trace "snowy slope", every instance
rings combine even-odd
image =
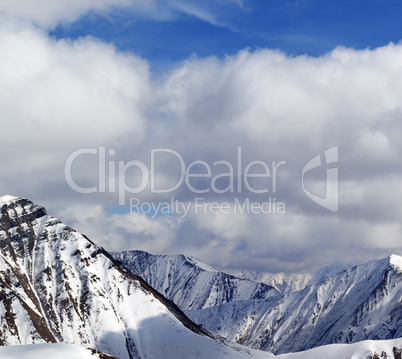
[[[396,339],[385,341],[365,341],[353,344],[334,344],[308,350],[303,352],[284,354],[277,356],[269,356],[270,359],[373,359],[377,358],[400,359],[402,355],[402,339]],[[31,359],[46,358],[69,359],[114,359],[113,357],[97,352],[93,350],[69,344],[36,344],[34,345],[24,345],[0,347],[0,358],[5,359]]]
[[[288,354],[284,354],[277,356],[270,356],[271,359],[373,359],[377,358],[400,359],[402,354],[402,339],[397,339],[386,341],[365,341],[353,344],[335,344],[312,349],[302,352]],[[36,344],[34,345],[25,345],[0,347],[0,358],[5,359],[31,359],[46,358],[69,359],[114,359],[104,354],[96,353],[92,350],[74,345],[66,344]]]
[[[281,353],[293,352],[333,343],[351,343],[369,339],[389,339],[402,337],[402,258],[394,255],[384,259],[372,261],[362,265],[350,268],[302,290],[263,300],[252,300],[231,302],[217,307],[194,311],[186,311],[187,315],[205,328],[236,342],[255,348]]]
[[[58,343],[60,344],[46,344],[24,345],[17,345],[2,347],[0,347],[0,359],[36,359],[41,358],[45,359],[49,358],[66,359],[117,359],[102,353],[94,351],[96,350],[81,347],[76,345],[66,344]]]
[[[84,236],[47,214],[45,209],[25,199],[8,196],[0,198],[0,345],[65,342],[93,348],[121,359],[148,358],[203,358],[230,359],[235,358],[266,357],[270,354],[253,353],[240,347],[233,348],[215,340],[206,332],[190,321],[177,307],[154,290],[141,279],[113,260],[111,256]]]
[[[277,359],[378,359],[382,358],[386,359],[400,359],[402,356],[402,339],[393,339],[395,340],[369,341],[365,341],[353,344],[334,344],[308,350],[303,352],[287,354],[283,354],[275,357]]]
[[[214,268],[192,257],[188,257],[183,255],[154,255],[141,251],[126,251],[122,252],[111,253],[115,259],[121,262],[134,273],[141,277],[153,287],[177,305],[183,310],[193,310],[213,307],[236,300],[257,299],[268,298],[279,294],[276,290],[270,286],[243,279],[221,272]]]

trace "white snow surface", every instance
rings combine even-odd
[[[402,271],[402,257],[400,256],[395,255],[391,255],[390,258],[390,264],[400,271]]]
[[[371,359],[376,355],[380,358],[384,358],[392,359],[397,358],[397,355],[402,353],[402,339],[396,339],[392,340],[382,340],[374,341],[372,340],[364,341],[352,344],[335,344],[323,346],[302,352],[285,354],[275,356],[276,359],[367,359]]]
[[[3,204],[7,204],[13,202],[19,198],[11,195],[3,195],[5,196],[0,196],[0,205],[2,206]]]
[[[22,345],[11,345],[13,346],[0,347],[0,359],[38,359],[40,358],[45,359],[49,358],[66,359],[100,359],[99,355],[94,353],[89,349],[76,345],[61,343],[57,344],[44,344]]]
[[[185,259],[190,263],[206,272],[218,273],[219,271],[219,270],[203,262],[202,262],[196,258],[191,256],[185,256]]]
[[[393,359],[397,357],[397,353],[402,353],[402,339],[396,339],[385,341],[364,341],[353,344],[333,344],[320,347],[301,352],[285,354],[275,356],[266,353],[264,357],[258,357],[261,359],[350,359],[363,359],[372,358],[376,355],[383,358]],[[64,344],[37,344],[33,345],[20,345],[16,346],[0,347],[0,358],[5,359],[36,359],[40,358],[75,359],[95,359],[100,357],[96,354],[92,354],[90,350],[76,345]],[[210,359],[216,359],[212,355]],[[165,358],[168,356],[164,356],[160,358]]]

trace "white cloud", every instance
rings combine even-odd
[[[401,191],[400,124],[402,88],[402,46],[393,44],[376,49],[357,50],[340,48],[318,58],[306,56],[290,57],[278,51],[263,49],[253,52],[246,50],[225,59],[192,57],[158,79],[151,79],[147,61],[90,37],[74,41],[50,39],[47,33],[33,26],[13,21],[3,23],[0,33],[0,87],[2,175],[0,183],[0,192],[27,196],[54,209],[57,215],[109,249],[142,249],[154,252],[184,252],[218,266],[285,271],[303,270],[333,261],[382,255],[396,249],[401,232],[399,201]],[[182,222],[178,217],[164,216],[152,219],[140,214],[124,215],[108,214],[102,206],[117,205],[117,194],[79,195],[70,190],[64,179],[64,164],[68,154],[79,148],[100,146],[116,149],[116,161],[149,160],[150,148],[171,148],[181,153],[187,164],[195,160],[205,161],[212,166],[215,161],[226,160],[236,165],[238,145],[243,150],[243,167],[252,160],[287,162],[278,178],[278,192],[272,195],[287,205],[287,215],[209,215],[190,216]],[[337,214],[330,213],[310,201],[302,192],[300,175],[303,167],[311,158],[339,144],[340,209]],[[70,21],[91,8],[97,11],[111,5],[105,1],[91,7],[92,3],[72,3],[65,15],[60,15],[67,3],[53,4],[42,14],[31,9],[28,3],[26,13],[46,27],[62,19]],[[97,159],[89,156],[76,164],[76,179],[96,185],[98,176]],[[206,194],[206,201],[233,201],[236,196],[262,202],[263,197],[244,191],[240,193]],[[158,175],[166,181],[177,175],[177,169],[166,163]],[[170,195],[186,202],[196,197],[183,186],[178,191]],[[12,2],[4,2],[1,9],[24,15],[25,10],[16,10]],[[312,180],[325,181],[325,169],[312,175]],[[138,194],[156,202],[167,198],[148,194]],[[73,208],[71,202],[81,203]]]
[[[333,263],[360,263],[372,258],[392,252],[398,252],[398,240],[402,233],[402,229],[397,222],[381,224],[358,220],[348,221],[335,217],[310,216],[301,214],[267,215],[228,214],[224,215],[200,214],[183,220],[174,216],[164,216],[153,219],[137,213],[108,215],[100,205],[75,205],[58,211],[57,216],[64,222],[85,234],[96,243],[111,251],[121,250],[140,249],[156,254],[173,254],[182,253],[195,256],[200,259],[215,266],[234,272],[247,268],[264,271],[282,271],[294,272],[309,271]]]
[[[103,207],[99,205],[82,205],[78,204],[62,208],[58,210],[57,216],[66,224],[85,234],[97,244],[103,246],[109,251],[115,251],[124,249],[142,249],[150,252],[167,253],[170,245],[174,244],[174,240],[177,231],[182,221],[176,217],[165,216],[152,219],[143,214],[138,213],[124,214],[107,214]]]
[[[371,256],[380,256],[399,249],[396,239],[402,233],[398,224],[399,206],[397,201],[401,179],[398,132],[400,123],[396,120],[401,112],[399,99],[402,94],[402,87],[398,79],[402,74],[402,45],[391,44],[377,49],[354,50],[340,47],[328,54],[317,58],[307,56],[289,57],[280,52],[266,49],[252,52],[246,50],[222,60],[214,58],[191,58],[168,76],[163,86],[159,88],[160,118],[170,120],[161,137],[157,131],[152,143],[171,143],[174,147],[187,155],[188,160],[201,159],[211,163],[222,158],[236,164],[236,146],[242,145],[245,163],[250,160],[287,160],[286,172],[278,181],[279,192],[274,195],[288,204],[288,214],[281,216],[248,216],[214,215],[198,216],[192,220],[199,234],[194,239],[194,251],[213,261],[215,265],[236,266],[269,266],[278,270],[305,270],[313,266],[334,261],[363,261]],[[339,145],[340,197],[340,211],[334,215],[319,209],[302,192],[300,178],[302,168],[312,157],[335,145]],[[325,181],[325,171],[314,175],[316,180]],[[276,258],[267,263],[270,253]],[[222,198],[218,195],[206,200]]]
[[[383,48],[358,51],[352,49],[338,48],[328,55],[317,58],[301,56],[295,58],[289,57],[277,51],[263,49],[255,52],[243,51],[222,61],[213,58],[201,59],[191,59],[171,75],[166,85],[166,91],[169,97],[169,109],[178,113],[182,117],[188,119],[188,123],[195,126],[201,122],[206,122],[215,127],[224,126],[228,130],[246,135],[252,140],[283,151],[283,144],[287,142],[306,144],[312,149],[329,145],[329,141],[340,143],[346,140],[350,142],[351,137],[360,135],[362,129],[369,129],[380,122],[385,113],[399,109],[398,95],[402,90],[401,84],[397,80],[402,68],[395,66],[395,58],[401,59],[402,55],[401,47],[392,44]]]
[[[63,169],[66,158],[73,151],[82,147],[96,147],[113,143],[130,132],[130,141],[142,142],[148,122],[141,112],[149,96],[149,70],[147,62],[133,55],[119,52],[112,46],[91,38],[81,38],[75,41],[51,39],[42,31],[30,26],[17,27],[12,25],[0,31],[0,75],[2,83],[0,90],[0,105],[2,116],[2,139],[0,147],[4,153],[12,154],[12,156],[3,156],[2,162],[16,187],[24,188],[28,192],[34,192],[36,185],[42,186],[45,178],[47,182],[64,181]],[[84,179],[89,168],[84,167],[81,172]],[[21,184],[30,175],[30,184]],[[3,192],[10,183],[3,183]]]
[[[85,138],[92,137],[96,142],[103,141],[109,136],[114,137],[127,130],[143,133],[145,121],[140,114],[140,103],[146,99],[148,88],[148,66],[146,62],[132,55],[118,52],[113,46],[102,43],[92,38],[82,38],[75,41],[49,39],[45,33],[30,27],[1,32],[1,75],[4,86],[2,88],[2,107],[6,114],[19,120],[13,124],[18,128],[24,123],[28,126],[33,123],[54,131],[61,130],[74,141],[84,137],[84,131],[78,133],[74,125],[79,124],[86,129]]]

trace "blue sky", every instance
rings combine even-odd
[[[175,10],[165,18],[152,18],[127,11],[115,11],[107,16],[94,13],[84,15],[77,22],[57,26],[51,33],[58,38],[76,38],[82,36],[91,35],[113,44],[123,51],[130,51],[147,59],[156,70],[166,68],[195,54],[201,57],[213,55],[222,58],[227,54],[231,55],[247,47],[253,50],[257,48],[266,48],[279,49],[290,55],[308,54],[314,56],[318,56],[328,52],[338,45],[359,49],[386,45],[390,42],[398,43],[402,36],[402,29],[400,22],[402,11],[402,3],[396,0],[340,1],[329,0],[323,1],[306,0],[300,1],[276,0],[245,1],[241,7],[234,3],[220,2],[212,3],[206,10],[214,19],[204,19]]]

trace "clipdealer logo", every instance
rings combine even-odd
[[[117,161],[113,159],[117,151],[102,146],[97,148],[84,148],[74,151],[66,160],[64,172],[66,181],[70,188],[79,193],[118,193],[119,205],[126,205],[128,194],[138,194],[145,191],[155,194],[161,194],[172,193],[181,187],[185,187],[190,192],[197,195],[211,193],[219,194],[247,192],[251,194],[264,195],[264,201],[253,202],[248,198],[234,198],[232,203],[226,202],[208,202],[202,197],[196,197],[192,203],[181,203],[173,198],[168,202],[161,202],[157,204],[148,202],[141,203],[138,197],[130,197],[130,210],[153,216],[157,214],[182,214],[187,215],[192,208],[195,213],[227,213],[231,212],[247,213],[282,214],[286,213],[285,203],[278,201],[273,197],[268,195],[277,193],[278,179],[278,174],[282,167],[286,165],[286,161],[273,162],[269,163],[259,160],[243,163],[242,148],[237,147],[237,157],[234,164],[225,160],[216,161],[211,164],[201,160],[196,160],[186,165],[183,157],[175,150],[163,148],[150,150],[149,166],[140,160],[122,161]],[[323,166],[320,154],[308,162],[303,168],[301,181],[303,190],[309,198],[321,206],[333,212],[338,211],[338,168],[332,168],[327,170],[326,196],[322,198],[306,189],[304,179],[305,174],[312,169]],[[80,158],[88,161],[89,157],[96,162],[98,169],[98,184],[91,186],[83,186],[78,184],[73,172],[73,164]],[[177,180],[168,186],[163,183],[163,163],[167,157],[179,170]],[[338,147],[325,151],[325,164],[332,164],[338,161]],[[136,172],[136,186],[128,185],[129,171]]]
[[[325,160],[323,164],[320,154],[316,156],[307,163],[304,167],[302,173],[302,187],[305,194],[315,202],[321,206],[333,212],[337,212],[339,205],[339,188],[338,167],[333,165],[338,162],[338,145],[330,149],[326,150],[324,156]],[[306,189],[304,181],[305,174],[313,169],[320,167],[326,166],[327,165],[332,165],[333,167],[326,169],[326,185],[325,194],[323,198],[313,193]]]
[[[160,194],[171,193],[183,186],[193,193],[198,194],[203,194],[211,192],[219,194],[228,193],[241,193],[246,190],[254,194],[276,193],[277,187],[277,174],[281,166],[285,165],[286,161],[268,163],[258,160],[252,161],[244,165],[241,146],[237,150],[237,160],[234,166],[230,161],[222,160],[216,161],[211,165],[205,161],[197,160],[186,165],[183,157],[176,151],[169,149],[151,149],[150,160],[149,168],[143,161],[133,160],[128,162],[111,160],[117,154],[113,148],[106,151],[106,147],[99,147],[98,149],[90,148],[79,149],[70,154],[66,161],[64,173],[66,181],[72,190],[80,193],[108,192],[112,193],[119,192],[119,205],[125,205],[126,199],[126,194],[137,194],[147,190],[154,194]],[[98,171],[98,186],[85,187],[78,185],[74,179],[72,167],[75,161],[80,157],[89,155],[97,157]],[[163,175],[162,162],[161,155],[168,155],[173,164],[178,165],[180,173],[178,180],[173,186],[163,188],[158,181],[158,169]],[[131,168],[139,173],[140,183],[136,186],[130,186],[127,182],[127,172]],[[270,183],[264,188],[256,188],[259,186],[253,186],[253,179],[266,179]],[[194,185],[199,179],[209,184],[203,188],[198,188]],[[226,187],[222,188],[218,186],[218,180],[227,179]],[[213,175],[214,169],[221,169],[219,174]],[[260,173],[252,173],[254,168]]]

